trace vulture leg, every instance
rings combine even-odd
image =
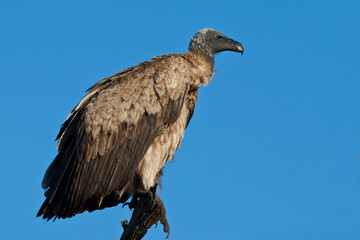
[[[152,187],[151,187],[149,191],[142,190],[144,191],[139,190],[134,193],[131,201],[129,202],[124,203],[122,206],[123,207],[128,205],[130,210],[133,210],[137,205],[141,198],[147,198],[154,204],[155,202],[157,186],[158,185],[157,183]]]

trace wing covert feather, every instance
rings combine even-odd
[[[43,215],[43,218],[50,219],[54,216],[60,218],[70,217],[85,210],[91,211],[102,207],[101,202],[104,196],[123,189],[132,177],[142,158],[153,141],[168,126],[174,123],[179,116],[188,90],[187,77],[187,72],[180,69],[185,66],[181,59],[170,55],[166,55],[125,70],[107,79],[102,80],[93,86],[85,97],[74,109],[62,127],[58,136],[58,154],[46,172],[42,185],[47,190],[45,194],[47,198],[39,211],[38,216]],[[85,206],[88,200],[93,198],[97,206]]]

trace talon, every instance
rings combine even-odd
[[[159,195],[155,195],[154,203],[160,208],[160,212],[161,218],[160,216],[160,221],[163,226],[163,230],[166,234],[167,232],[166,240],[169,237],[170,233],[170,227],[167,220],[166,215],[166,211],[163,203],[159,197],[157,196]]]
[[[128,206],[130,210],[132,210],[137,206],[138,202],[138,198],[134,193],[134,195],[131,201],[129,202],[124,203],[122,206],[123,209],[125,206]]]
[[[164,222],[161,220],[160,220],[164,227],[163,226],[163,230],[166,234],[167,233],[166,239],[169,237],[170,233],[170,228],[168,223],[166,219],[165,218],[165,222]]]

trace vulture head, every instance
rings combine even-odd
[[[192,38],[189,47],[189,51],[201,51],[208,54],[212,54],[224,51],[229,51],[240,52],[242,55],[244,51],[242,44],[236,41],[213,29],[207,28],[199,31]]]

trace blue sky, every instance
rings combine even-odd
[[[174,162],[166,166],[161,195],[166,207],[171,230],[170,239],[287,239],[360,239],[360,49],[360,4],[356,1],[178,1],[0,1],[0,57],[1,93],[0,143],[1,149],[0,187],[1,191],[0,239],[79,239],[119,239],[122,232],[120,221],[130,217],[130,211],[120,206],[90,213],[83,213],[70,219],[47,222],[34,216],[45,198],[40,185],[44,172],[56,154],[55,136],[69,112],[92,84],[123,69],[161,54],[185,52],[191,37],[201,28],[211,27],[242,43],[245,49],[244,56],[227,51],[216,56],[216,75],[212,83],[200,91],[195,113]],[[165,235],[160,227],[151,229],[145,239],[164,239]]]

